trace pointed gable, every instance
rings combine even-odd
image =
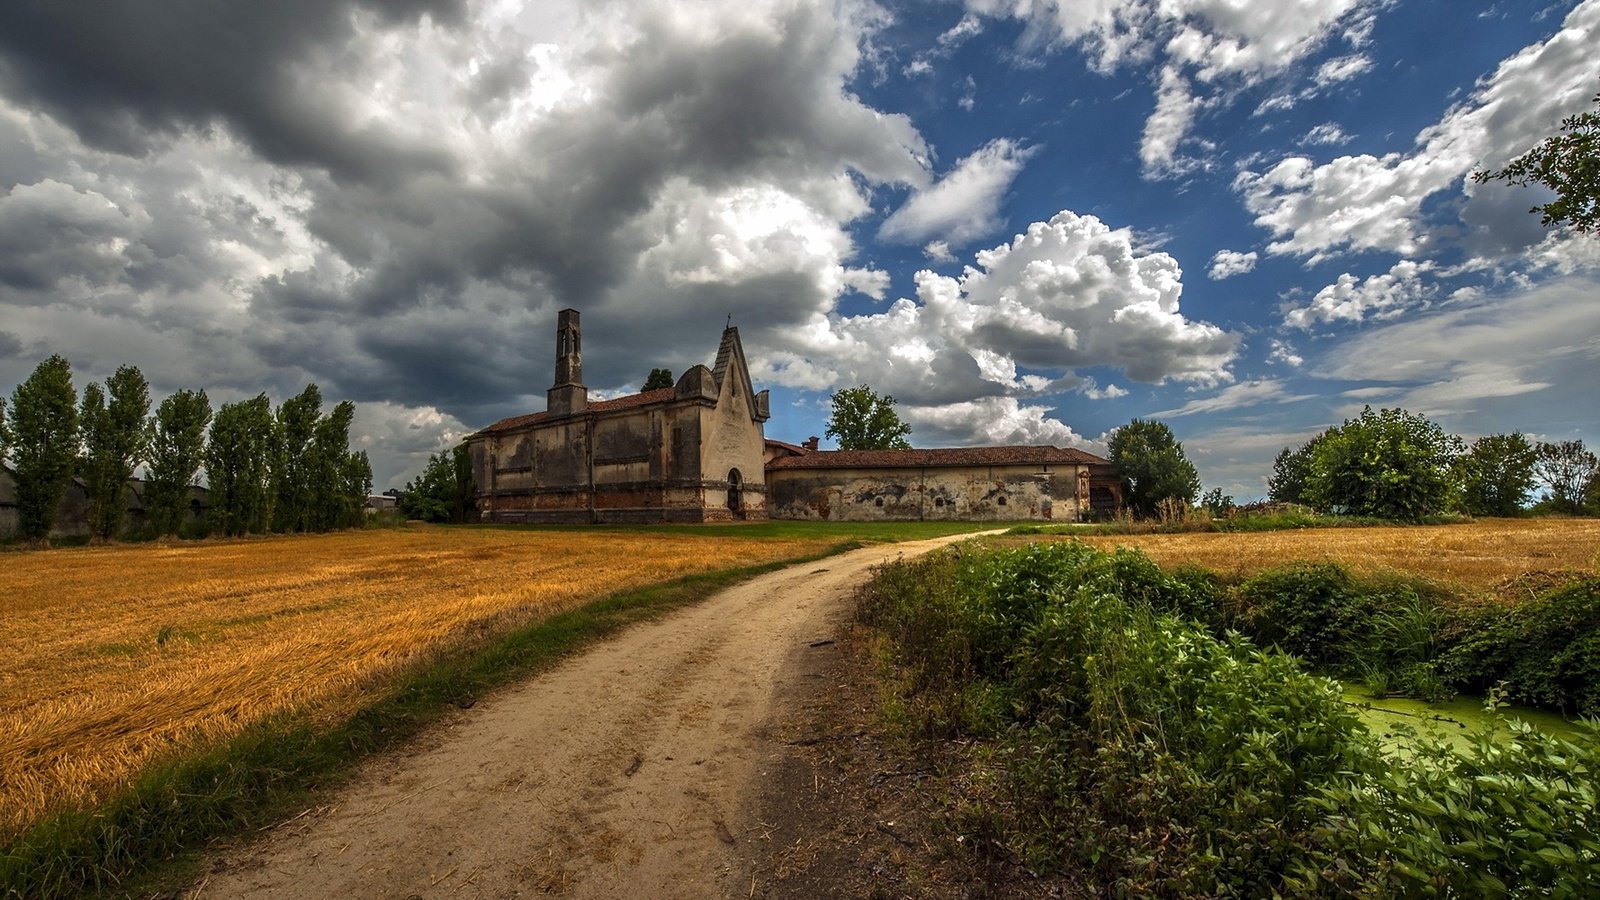
[[[753,419],[764,423],[770,416],[766,390],[757,395],[753,390],[752,383],[737,327],[729,326],[724,330],[712,374],[720,393],[732,372],[736,375],[735,379],[742,393],[747,409],[751,410]]]

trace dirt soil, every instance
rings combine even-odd
[[[905,771],[878,774],[871,727],[872,689],[857,678],[861,660],[849,650],[850,597],[875,565],[962,539],[958,536],[862,549],[756,578],[656,622],[641,624],[525,683],[502,690],[453,715],[403,751],[373,759],[330,801],[281,823],[262,838],[220,853],[191,896],[355,897],[763,897],[927,893],[961,896],[965,891],[922,873],[940,855],[920,830],[909,836],[872,801],[873,787],[910,778]],[[848,727],[847,745],[830,726]],[[890,767],[914,765],[903,756]]]

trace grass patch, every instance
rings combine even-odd
[[[278,820],[316,794],[344,782],[360,759],[406,740],[449,711],[452,705],[545,669],[561,659],[628,626],[700,600],[729,585],[792,564],[814,560],[858,547],[847,541],[821,553],[735,569],[693,575],[646,588],[618,593],[516,630],[475,649],[455,651],[402,678],[385,693],[333,727],[321,727],[296,712],[276,714],[211,747],[149,768],[127,789],[96,808],[59,811],[49,815],[0,850],[0,888],[7,897],[64,897],[87,892],[145,893],[160,884],[168,887],[189,876],[205,841],[254,829]]]

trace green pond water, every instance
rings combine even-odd
[[[1396,730],[1396,726],[1406,726],[1417,732],[1434,735],[1459,748],[1465,746],[1467,736],[1491,722],[1492,718],[1485,710],[1482,698],[1462,696],[1440,703],[1432,703],[1410,698],[1374,698],[1366,688],[1358,684],[1344,683],[1344,699],[1355,706],[1355,713],[1367,727],[1380,737],[1385,747],[1404,754],[1411,745],[1411,739]],[[1502,717],[1520,719],[1553,736],[1570,739],[1580,732],[1578,723],[1551,711],[1504,705],[1500,711]]]

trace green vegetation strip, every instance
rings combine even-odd
[[[493,688],[533,674],[627,626],[704,599],[719,590],[758,575],[861,547],[851,540],[818,554],[688,577],[635,591],[613,595],[511,632],[487,646],[459,650],[401,680],[392,690],[332,729],[320,729],[299,716],[287,715],[257,723],[227,742],[152,768],[127,790],[96,809],[62,811],[37,824],[0,851],[0,896],[36,898],[75,896],[91,891],[120,894],[150,893],[155,885],[171,886],[190,874],[206,841],[249,832],[281,820],[288,812],[311,802],[315,793],[342,783],[361,759],[412,737],[457,705]]]
[[[1600,577],[1558,581],[1536,597],[1440,623],[1441,610],[1405,584],[1359,584],[1334,565],[1296,566],[1228,585],[1201,569],[1165,572],[1137,551],[1100,552],[1079,542],[1050,542],[1006,550],[969,547],[886,566],[862,595],[861,617],[882,632],[890,687],[889,718],[911,733],[937,740],[960,738],[969,767],[949,779],[952,827],[970,848],[1002,847],[1037,872],[1060,872],[1113,896],[1600,896],[1600,725],[1589,719],[1563,740],[1517,720],[1493,721],[1453,742],[1433,740],[1397,722],[1377,737],[1359,722],[1339,683],[1311,672],[1367,672],[1369,680],[1420,692],[1486,685],[1494,709],[1507,698],[1594,712],[1600,697]]]

